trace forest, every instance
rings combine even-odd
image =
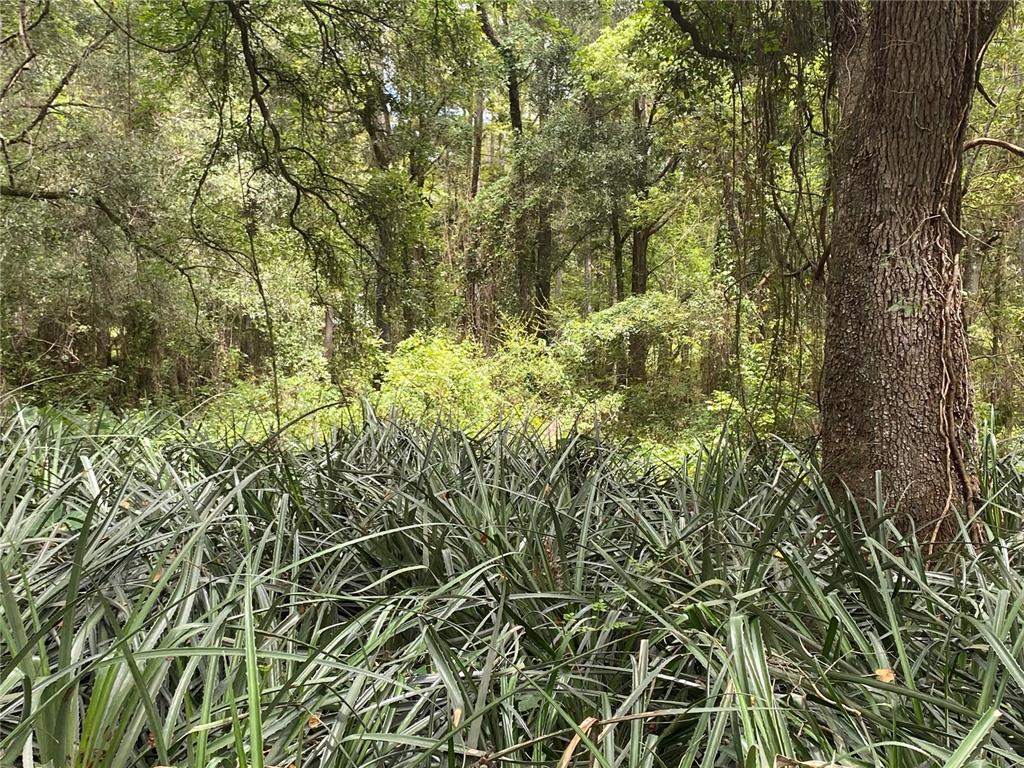
[[[1024,72],[1024,17],[1005,0],[0,0],[0,768],[388,766],[608,768],[981,768],[1024,765]]]

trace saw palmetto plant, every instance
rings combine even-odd
[[[1024,573],[1018,529],[1024,484],[1014,459],[987,443],[979,536],[964,523],[956,554],[937,562],[889,522],[886,509],[860,509],[830,495],[811,460],[781,444],[768,455],[745,454],[725,438],[674,468],[645,465],[588,437],[569,436],[552,445],[530,432],[497,430],[475,435],[369,419],[312,449],[291,452],[260,446],[219,447],[190,440],[165,420],[94,425],[23,409],[5,416],[0,435],[0,753],[3,765],[123,768],[130,766],[600,766],[604,768],[753,766],[1011,766],[1024,762]]]

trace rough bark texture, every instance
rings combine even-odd
[[[842,114],[836,163],[836,206],[827,284],[827,328],[822,393],[823,462],[829,478],[845,483],[858,498],[875,498],[875,471],[881,471],[883,492],[906,525],[915,524],[920,536],[935,543],[948,539],[955,526],[954,510],[972,510],[978,487],[973,460],[975,442],[960,268],[961,150],[976,81],[977,63],[1006,4],[981,2],[910,2],[883,0],[863,11],[856,1],[832,2],[834,75]]]

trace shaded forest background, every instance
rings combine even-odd
[[[449,417],[469,429],[507,419],[552,428],[596,425],[667,457],[716,431],[726,418],[752,434],[810,438],[817,433],[824,318],[823,276],[829,252],[834,184],[830,170],[836,120],[826,14],[819,2],[683,3],[528,0],[471,4],[451,0],[196,2],[24,2],[0,5],[0,83],[3,231],[0,267],[0,390],[37,403],[173,408],[193,413],[215,435],[258,437],[315,408],[300,435],[328,426],[362,397],[415,418]],[[985,56],[965,152],[962,262],[978,415],[1002,433],[1020,429],[1022,364],[1024,162],[1016,154],[970,141],[981,134],[1024,144],[1021,23],[1011,10]]]

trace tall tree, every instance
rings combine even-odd
[[[826,291],[827,325],[822,391],[823,464],[830,478],[845,483],[858,498],[874,497],[876,470],[881,472],[883,494],[934,544],[953,530],[955,509],[972,510],[979,488],[972,454],[976,445],[959,255],[965,237],[961,227],[961,155],[981,57],[1009,3],[1003,1],[961,0],[940,3],[881,0],[864,9],[856,0],[830,2],[833,45],[833,69],[841,117],[834,165],[835,211]]]

